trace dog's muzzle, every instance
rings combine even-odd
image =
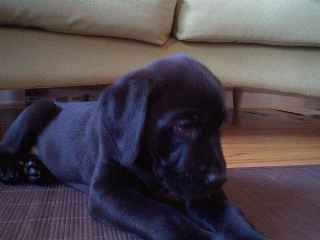
[[[199,176],[194,176],[186,174],[167,175],[167,176],[163,178],[163,182],[164,186],[170,194],[173,198],[173,196],[178,199],[184,200],[197,199],[205,197],[216,191],[219,191],[223,185],[226,181],[226,177],[225,174],[220,174],[210,173],[210,174]]]

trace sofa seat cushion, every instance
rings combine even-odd
[[[0,25],[26,26],[40,28],[53,31],[89,35],[107,36],[134,39],[156,44],[162,44],[167,41],[171,30],[176,4],[176,0],[140,0],[130,1],[108,0],[81,0],[53,0],[49,1],[37,0],[0,0]]]
[[[291,45],[320,46],[320,1],[312,0],[244,0],[240,1],[236,0],[181,0],[178,9],[176,35],[178,39],[182,40],[206,42],[244,42],[283,45]]]
[[[226,87],[243,87],[273,90],[289,93],[296,93],[311,96],[320,96],[320,48],[286,47],[276,47],[256,45],[193,43],[180,42],[172,39],[163,47],[133,41],[110,38],[87,37],[46,32],[35,30],[7,28],[0,28],[0,89],[18,89],[64,87],[106,84],[111,84],[121,75],[133,69],[138,68],[155,60],[179,52],[189,54],[203,62],[219,77]]]

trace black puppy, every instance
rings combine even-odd
[[[97,102],[68,103],[57,103],[46,101],[37,102],[26,109],[10,127],[0,146],[0,168],[3,180],[14,181],[17,174],[17,161],[27,155],[32,146],[36,145],[38,156],[51,173],[61,181],[89,194],[89,209],[92,216],[102,221],[110,221],[129,231],[134,232],[144,239],[157,240],[207,240],[211,239],[248,240],[265,239],[251,227],[239,210],[232,205],[226,197],[221,187],[226,178],[226,167],[221,148],[219,129],[226,115],[223,96],[223,88],[217,79],[206,67],[189,57],[182,55],[177,55],[154,63],[139,70],[130,73],[102,93]],[[175,207],[168,199],[169,198],[181,203],[183,208]]]

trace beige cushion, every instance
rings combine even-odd
[[[176,0],[127,0],[125,1],[113,0],[20,0],[0,0],[0,25],[11,25],[35,27],[58,32],[72,33],[90,35],[107,36],[134,39],[157,44],[162,44],[167,40],[170,33],[176,4]]]
[[[284,47],[277,47],[249,45],[184,43],[172,39],[163,47],[126,40],[107,38],[85,37],[81,36],[60,34],[33,30],[0,28],[0,85],[0,89],[57,87],[80,86],[112,83],[121,75],[133,69],[138,68],[155,60],[179,52],[190,54],[206,64],[221,80],[225,86],[238,87],[247,87],[274,90],[289,93],[297,93],[312,96],[320,96],[320,48]]]
[[[316,0],[240,0],[181,0],[178,9],[178,13],[176,31],[176,37],[181,40],[208,42],[243,42],[286,45],[295,45],[316,46],[320,46],[320,1]]]

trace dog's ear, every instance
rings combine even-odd
[[[137,157],[139,151],[141,136],[143,132],[148,105],[148,100],[151,89],[151,75],[142,71],[137,71],[127,75],[121,79],[111,87],[105,90],[101,95],[98,103],[102,124],[110,139],[106,144],[112,144],[115,149],[112,150],[113,154],[112,158],[117,161],[122,165],[128,167],[134,162]]]

